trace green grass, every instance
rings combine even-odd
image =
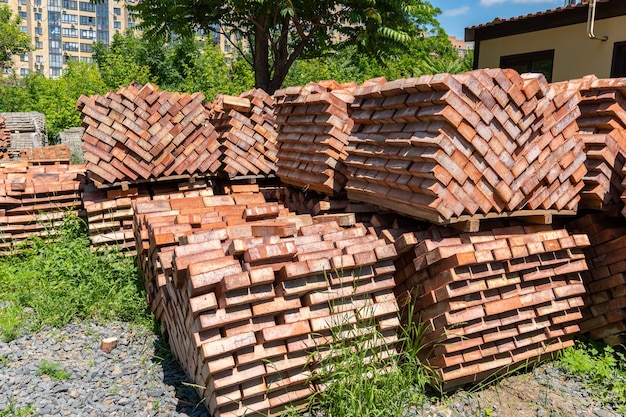
[[[347,417],[402,416],[410,407],[422,405],[426,399],[426,387],[431,381],[430,369],[418,359],[422,344],[420,340],[422,332],[418,326],[412,325],[403,327],[398,343],[401,349],[397,350],[382,340],[389,335],[373,329],[374,322],[351,326],[341,325],[331,328],[330,335],[335,342],[316,351],[313,355],[316,364],[313,381],[324,386],[323,390],[313,395],[308,404],[309,410],[322,410],[326,417]],[[289,415],[301,415],[293,410]]]
[[[602,403],[611,405],[619,414],[626,415],[626,356],[622,345],[615,348],[596,342],[585,343],[578,341],[576,346],[566,349],[559,360],[560,365],[570,372],[582,377],[585,383]]]
[[[23,417],[32,416],[36,415],[34,406],[30,405],[23,407],[17,407],[13,404],[13,400],[12,396],[9,396],[7,407],[3,409],[0,409],[0,417]]]
[[[71,375],[71,373],[62,369],[59,369],[60,365],[59,363],[52,362],[45,360],[43,360],[37,370],[35,375],[46,375],[50,376],[53,380],[61,380],[68,379]]]
[[[13,340],[26,331],[36,331],[46,325],[60,327],[73,320],[109,320],[116,319],[150,325],[143,290],[143,285],[132,257],[126,257],[114,248],[96,254],[89,247],[89,240],[84,222],[75,216],[67,216],[62,226],[50,231],[51,238],[46,239],[35,237],[28,240],[11,256],[0,257],[0,338],[5,341]]]

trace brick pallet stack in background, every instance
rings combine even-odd
[[[585,320],[580,324],[581,332],[588,333],[596,340],[602,340],[611,346],[626,343],[626,222],[622,219],[611,218],[600,214],[593,214],[577,219],[571,226],[576,232],[585,233],[589,236],[591,247],[587,248],[585,252],[589,261],[589,271],[583,274],[588,293],[584,312]]]
[[[5,119],[4,117],[0,117],[0,160],[9,159],[9,155],[8,151],[11,145],[11,138],[10,131],[6,128]]]
[[[446,74],[431,75],[362,87],[356,90],[352,116],[355,122],[347,161],[351,175],[346,188],[350,199],[372,203],[417,218],[440,224],[451,223],[463,215],[512,213],[521,210],[576,210],[585,169],[582,139],[576,138],[579,96],[577,92],[555,93],[542,75],[530,74],[520,75],[513,70],[489,69],[454,75]]]
[[[396,261],[396,292],[401,304],[411,304],[415,310],[413,318],[426,326],[425,341],[432,349],[427,359],[436,368],[446,390],[485,379],[573,344],[572,338],[579,333],[578,323],[582,316],[583,297],[585,290],[580,273],[588,269],[582,249],[590,244],[586,235],[577,235],[545,226],[495,228],[491,231],[452,236],[435,232],[427,238],[425,233],[404,235],[395,241],[398,252],[403,253]]]
[[[218,94],[210,108],[211,115],[210,120],[219,135],[219,142],[224,147],[222,160],[223,170],[230,177],[253,175],[259,175],[266,176],[275,173],[277,160],[276,141],[277,133],[275,128],[274,103],[274,98],[258,88],[244,93],[237,97]]]
[[[90,178],[97,186],[126,181],[131,182],[172,176],[214,173],[219,169],[221,153],[217,135],[213,127],[208,121],[208,111],[202,104],[204,96],[198,92],[192,95],[157,91],[157,87],[148,83],[142,87],[133,85],[102,96],[98,95],[89,98],[81,96],[76,107],[81,113],[81,119],[86,130],[83,136],[83,148]]]
[[[283,182],[299,188],[308,189],[331,195],[342,192],[347,180],[347,169],[344,162],[347,156],[346,149],[353,122],[349,115],[349,106],[353,99],[352,93],[356,87],[356,84],[341,85],[333,82],[322,82],[320,83],[311,83],[304,87],[289,87],[275,93],[278,130],[278,169],[277,174]]]
[[[50,232],[51,227],[63,224],[63,218],[68,215],[78,215],[82,207],[81,193],[85,180],[85,165],[66,165],[28,166],[24,163],[14,163],[0,168],[0,254],[8,254],[20,242],[34,235],[44,236]]]
[[[581,79],[568,81],[554,84],[558,91],[571,90],[580,90],[581,100],[579,105],[581,112],[577,122],[579,126],[578,134],[582,139],[585,145],[587,173],[584,178],[585,187],[581,192],[580,208],[599,209],[620,205],[624,187],[622,183],[624,176],[623,170],[626,159],[626,79],[598,79],[594,76],[587,76]]]
[[[208,187],[206,179],[196,179],[192,181],[170,181],[147,183],[139,183],[129,187],[112,187],[105,189],[98,189],[92,183],[86,186],[83,198],[92,247],[97,248],[106,248],[111,246],[121,249],[128,256],[136,256],[136,239],[133,227],[133,202],[137,203],[165,198],[173,194],[177,195],[192,190],[206,190]]]
[[[72,155],[69,146],[65,143],[60,145],[55,145],[39,148],[24,149],[19,151],[19,157],[22,161],[26,161],[31,165],[65,164],[66,165],[70,164],[72,160]]]
[[[173,351],[194,383],[207,389],[202,393],[213,416],[240,416],[254,412],[274,413],[289,405],[304,401],[314,390],[308,379],[312,370],[307,364],[311,351],[330,342],[330,325],[343,325],[347,341],[350,329],[364,333],[379,331],[384,336],[378,343],[393,348],[397,340],[398,309],[393,292],[393,279],[395,250],[362,225],[345,220],[354,217],[349,214],[316,217],[294,215],[277,203],[266,203],[260,193],[235,193],[229,196],[219,196],[164,200],[137,204],[135,223],[144,229],[138,235],[148,239],[142,252],[144,272],[163,283],[158,285],[160,294],[152,302],[161,302],[153,309],[161,320]],[[346,227],[340,227],[334,219],[343,221]]]

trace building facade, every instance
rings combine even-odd
[[[598,78],[626,77],[626,0],[599,0],[594,4],[587,2],[566,1],[564,6],[538,13],[506,19],[497,19],[491,22],[465,29],[465,41],[475,41],[474,68],[492,68],[496,67],[513,68],[520,72],[543,72],[549,80],[554,82],[579,78],[588,74],[595,74]]]
[[[126,29],[135,27],[136,18],[126,10],[125,4],[137,1],[105,0],[95,5],[89,1],[65,0],[0,0],[0,4],[7,4],[14,14],[21,17],[20,30],[26,33],[30,36],[34,50],[29,53],[16,57],[11,68],[3,68],[5,74],[14,72],[21,77],[38,71],[48,77],[55,78],[61,75],[64,67],[69,60],[80,60],[90,62],[92,58],[93,45],[98,41],[108,45],[116,33],[123,33]]]

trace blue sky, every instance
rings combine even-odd
[[[565,0],[430,0],[431,4],[441,9],[443,12],[438,18],[439,22],[449,35],[454,36],[460,39],[464,39],[464,28],[492,21],[495,17],[508,18],[564,6]]]

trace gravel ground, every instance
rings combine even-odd
[[[208,416],[194,389],[188,385],[186,376],[155,335],[148,331],[122,323],[99,324],[91,323],[73,323],[62,329],[46,329],[36,334],[24,336],[9,343],[0,342],[0,416],[38,415],[43,416]],[[407,411],[407,415],[442,417],[507,417],[530,416],[615,417],[619,414],[595,401],[580,379],[567,376],[563,371],[550,364],[545,364],[530,372],[506,378],[496,385],[477,392],[461,391],[442,401]],[[119,342],[116,348],[108,354],[99,349],[100,339],[117,336]],[[46,361],[59,371],[65,371],[67,377],[57,380],[44,373]]]

